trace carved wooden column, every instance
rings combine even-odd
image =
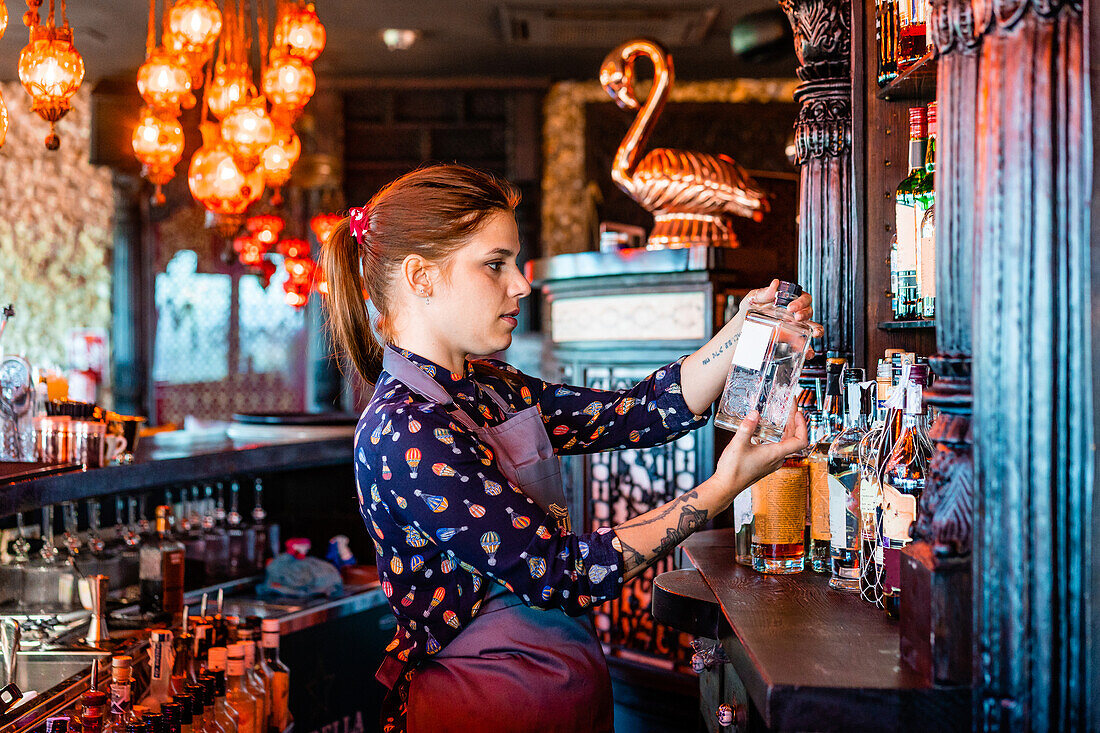
[[[1091,251],[1089,206],[1092,193],[1092,136],[1088,70],[1080,0],[971,0],[975,27],[982,32],[978,77],[973,340],[974,448],[976,516],[974,539],[976,647],[976,714],[977,728],[988,731],[1083,730],[1095,711],[1089,674],[1098,657],[1088,594],[1095,537],[1091,533],[1095,455],[1094,364],[1092,324],[1098,301],[1092,270],[1098,254]]]
[[[930,433],[936,447],[921,504],[921,514],[913,531],[914,543],[904,550],[902,567],[901,658],[930,684],[970,685],[972,681],[972,532],[974,512],[971,413],[971,373],[973,293],[974,212],[979,41],[975,33],[970,0],[933,0],[930,21],[939,64],[937,84],[938,120],[936,191],[937,341],[940,351],[929,360],[937,378],[933,387],[925,391],[925,400],[941,411]]]
[[[796,52],[800,63],[797,75],[803,81],[795,95],[802,106],[795,126],[797,155],[801,168],[798,280],[814,299],[815,317],[825,326],[825,335],[815,347],[819,352],[834,351],[851,356],[863,353],[863,297],[861,261],[855,252],[851,147],[850,60],[850,0],[779,0],[794,30]]]

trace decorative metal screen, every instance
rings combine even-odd
[[[692,432],[669,444],[649,449],[632,449],[594,454],[584,458],[584,485],[588,487],[586,515],[591,530],[603,526],[613,526],[661,505],[688,491],[701,481],[702,446],[697,433]],[[650,612],[653,581],[656,575],[678,566],[677,553],[665,558],[626,584],[621,597],[600,606],[595,613],[596,626],[602,642],[610,646],[613,652],[632,656],[641,655],[662,666],[688,666],[691,660],[690,636],[656,623]],[[652,368],[632,367],[591,367],[586,370],[585,384],[592,388],[617,390],[631,387],[651,372]]]

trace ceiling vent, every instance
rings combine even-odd
[[[621,7],[566,6],[542,7],[502,5],[500,11],[503,33],[507,42],[517,45],[583,48],[591,47],[610,48],[632,38],[645,37],[654,39],[669,47],[679,47],[701,43],[720,12],[717,6],[692,7],[676,4],[667,6]]]

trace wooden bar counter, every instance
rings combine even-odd
[[[699,636],[712,627],[728,660],[718,659],[700,672],[704,718],[712,730],[837,731],[970,731],[970,689],[926,687],[900,663],[897,625],[880,610],[862,601],[857,595],[830,589],[827,576],[809,572],[785,576],[760,574],[735,562],[734,530],[715,530],[698,533],[682,545],[698,574],[683,569],[657,577],[652,610],[658,621]],[[727,727],[719,724],[714,711],[722,704],[729,705],[735,722]]]

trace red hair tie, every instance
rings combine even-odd
[[[349,228],[351,233],[361,245],[364,244],[364,239],[370,228],[370,209],[366,207],[360,208],[353,207],[349,209]]]

